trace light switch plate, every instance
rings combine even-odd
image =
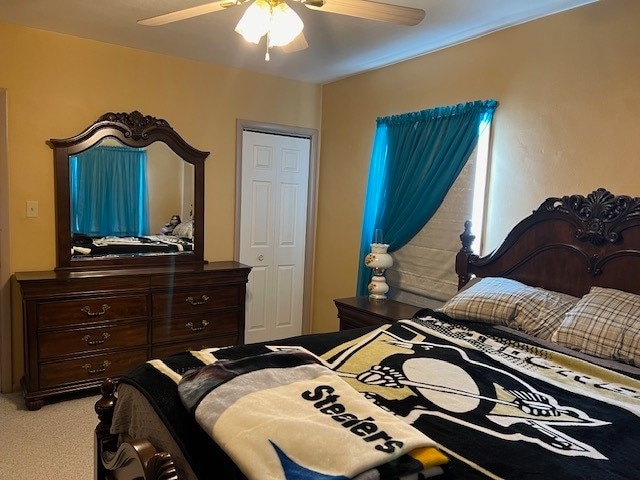
[[[33,218],[38,217],[38,202],[36,201],[27,201],[26,204],[26,216],[30,218]]]

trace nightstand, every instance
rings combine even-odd
[[[334,302],[338,310],[338,316],[340,319],[340,330],[369,326],[377,326],[403,319],[410,319],[421,307],[403,303],[388,299],[384,300],[374,300],[366,296],[348,298],[335,299]]]

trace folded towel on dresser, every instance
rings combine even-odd
[[[181,400],[200,425],[227,453],[249,479],[345,479],[356,478],[360,480],[416,478],[439,475],[449,460],[438,449],[434,442],[415,428],[365,398],[311,354],[303,352],[275,351],[270,353],[234,360],[222,360],[188,373],[181,379],[178,388]]]

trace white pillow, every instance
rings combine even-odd
[[[174,227],[172,234],[179,237],[193,238],[193,221],[191,220],[189,221],[181,223]]]

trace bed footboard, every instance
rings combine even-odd
[[[99,422],[95,429],[94,442],[94,480],[179,480],[175,466],[169,452],[158,452],[150,442],[143,439],[139,439],[122,442],[118,445],[118,436],[110,433],[110,429],[117,399],[115,392],[115,383],[110,379],[105,379],[101,387],[102,398],[95,403],[95,410],[99,418]]]

